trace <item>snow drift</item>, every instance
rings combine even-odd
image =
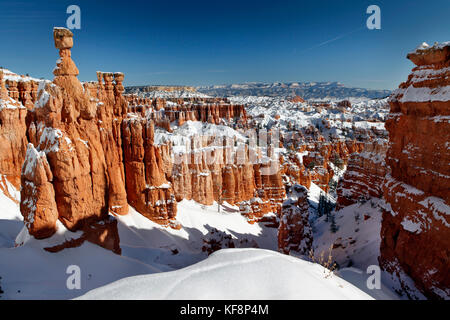
[[[177,271],[155,274],[138,276],[122,279],[106,286],[95,289],[80,297],[79,299],[232,299],[371,299],[371,297],[346,281],[334,275],[327,276],[329,271],[319,265],[271,251],[259,249],[225,249],[214,253],[209,258],[189,267]]]

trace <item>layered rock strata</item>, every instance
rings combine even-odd
[[[124,110],[126,113],[126,103],[119,93],[115,96],[108,77],[104,77],[107,85],[94,96],[77,80],[78,70],[71,58],[71,48],[73,44],[73,35],[68,29],[54,28],[55,47],[59,50],[60,58],[54,71],[55,78],[52,83],[42,82],[39,87],[37,101],[33,109],[28,112],[28,137],[30,142],[22,171],[21,211],[30,234],[38,238],[44,238],[52,235],[56,230],[56,220],[61,221],[65,227],[71,231],[81,230],[94,223],[107,220],[109,211],[125,215],[128,211],[128,207],[124,181],[125,181],[122,157],[120,125]]]
[[[3,72],[0,68],[0,171],[13,186],[19,189],[20,185],[21,169],[25,157],[27,145],[26,130],[26,120],[27,110],[19,101],[11,98],[7,89],[6,89]]]
[[[386,162],[391,171],[384,184],[384,195],[387,205],[384,211],[381,233],[381,254],[379,260],[381,268],[392,274],[409,296],[414,297],[412,290],[404,280],[406,275],[415,282],[415,286],[430,298],[450,298],[450,152],[449,144],[450,138],[450,42],[429,46],[424,44],[407,57],[416,65],[406,82],[402,83],[390,98],[390,116],[386,123],[390,142],[386,158]]]
[[[372,197],[379,198],[383,198],[383,182],[388,172],[385,161],[385,157],[387,148],[387,141],[383,139],[378,139],[373,141],[365,143],[363,151],[359,153],[354,153],[351,155],[347,165],[347,169],[343,177],[338,186],[337,190],[338,200],[337,198],[336,210],[357,202],[367,200]]]

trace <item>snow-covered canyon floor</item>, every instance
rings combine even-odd
[[[2,291],[0,299],[70,299],[80,297],[84,299],[350,299],[395,298],[394,294],[385,294],[386,289],[375,293],[365,288],[366,275],[356,267],[365,267],[364,263],[358,264],[357,258],[354,267],[342,269],[334,275],[319,264],[308,261],[302,257],[285,256],[277,252],[277,229],[268,227],[261,223],[249,224],[245,218],[239,214],[238,208],[225,203],[219,214],[216,206],[203,206],[193,201],[181,201],[176,219],[184,226],[179,231],[163,227],[145,218],[131,208],[129,215],[117,217],[122,256],[87,242],[76,248],[66,249],[57,253],[46,252],[43,248],[77,236],[59,224],[59,232],[49,239],[37,240],[26,235],[18,205],[0,192],[0,285]],[[69,290],[66,284],[70,276],[67,272],[69,266],[79,266],[81,278],[81,289]],[[207,249],[209,240],[231,243],[234,249],[219,250],[208,257]],[[317,234],[323,233],[315,243],[319,250],[333,240],[324,236],[326,227],[319,220]],[[360,242],[362,246],[355,249],[372,254],[378,240],[368,239],[369,243]],[[15,246],[16,242],[23,242],[22,246]],[[361,235],[368,231],[362,228]],[[343,226],[338,233],[346,230]],[[311,197],[314,202],[314,191]]]

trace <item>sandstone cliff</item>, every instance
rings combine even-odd
[[[280,225],[278,231],[278,250],[288,255],[292,251],[305,255],[308,255],[311,249],[313,240],[312,229],[309,223],[309,205],[307,201],[308,191],[304,186],[298,185],[293,185],[288,192],[287,199],[283,204],[281,214]]]
[[[122,76],[118,74],[114,87],[111,77],[105,75],[105,86],[99,85],[97,95],[91,95],[92,91],[87,86],[83,86],[77,78],[78,70],[71,58],[71,48],[73,44],[73,35],[68,29],[54,28],[55,47],[59,50],[60,58],[54,71],[55,78],[52,83],[41,82],[39,88],[35,105],[28,113],[27,134],[30,142],[22,171],[21,211],[31,235],[40,238],[51,236],[56,230],[56,220],[60,220],[67,229],[75,231],[102,220],[107,221],[109,211],[121,214],[129,212],[125,190],[120,137],[120,121],[126,108],[124,99],[120,97]]]
[[[405,274],[414,280],[416,286],[428,297],[450,298],[450,150],[449,146],[450,136],[450,42],[430,47],[424,44],[407,57],[416,64],[406,82],[401,84],[390,98],[391,113],[386,125],[389,135],[390,144],[385,161],[391,170],[391,175],[387,177],[384,187],[384,196],[387,202],[387,206],[383,214],[380,264],[382,268],[390,273],[399,281],[406,293],[413,296],[403,278]]]
[[[20,187],[20,180],[22,164],[25,158],[27,142],[26,133],[26,119],[27,111],[23,104],[19,101],[19,96],[14,93],[11,93],[6,89],[3,70],[0,69],[0,171],[18,190]],[[12,87],[8,87],[12,90],[16,90]],[[11,98],[13,95],[16,99]]]
[[[353,153],[348,161],[347,169],[337,188],[337,193],[338,197],[336,207],[337,210],[341,208],[357,202],[367,200],[371,197],[382,198],[383,194],[383,182],[388,171],[385,162],[385,158],[387,147],[387,141],[382,139],[378,139],[373,141],[365,143],[363,151],[359,153]]]

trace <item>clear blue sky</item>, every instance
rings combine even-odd
[[[339,81],[349,86],[386,89],[396,88],[400,82],[405,80],[413,65],[404,56],[423,41],[430,43],[450,40],[450,0],[354,1],[268,1],[264,0],[218,1],[163,1],[105,0],[85,1],[76,0],[30,1],[0,0],[0,65],[19,73],[52,79],[52,71],[58,55],[53,43],[52,30],[53,26],[66,26],[66,7],[72,3],[81,7],[81,30],[74,30],[75,40],[72,56],[80,71],[80,80],[95,80],[95,70],[125,72],[125,85],[153,84],[170,84],[203,85],[259,81],[263,82],[286,81]],[[381,7],[381,30],[369,30],[365,28],[367,16],[366,9],[371,3]]]

